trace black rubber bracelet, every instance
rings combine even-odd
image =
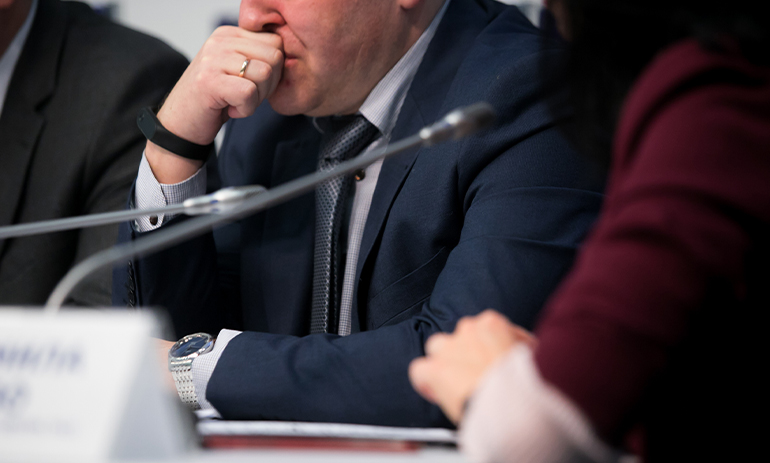
[[[151,107],[147,107],[142,110],[137,118],[137,125],[146,138],[161,147],[179,156],[194,160],[206,161],[214,150],[214,143],[207,145],[200,145],[186,140],[177,136],[166,129],[157,118],[155,113]]]

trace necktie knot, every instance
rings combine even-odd
[[[378,129],[363,116],[357,113],[357,115],[324,117],[315,119],[317,126],[323,131],[319,162],[319,168],[329,168],[358,154],[369,144],[370,144],[378,133]]]

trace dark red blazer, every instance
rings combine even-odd
[[[634,85],[623,109],[615,141],[608,195],[601,218],[567,279],[551,300],[538,329],[537,365],[546,380],[560,389],[583,410],[602,437],[619,446],[631,436],[647,460],[695,461],[702,456],[736,458],[757,448],[765,438],[750,420],[753,414],[764,420],[768,387],[765,326],[760,317],[768,307],[770,215],[770,70],[751,65],[737,54],[707,52],[692,40],[678,44],[659,55]]]

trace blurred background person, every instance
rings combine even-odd
[[[765,410],[767,382],[759,365],[765,364],[761,313],[768,308],[770,201],[770,36],[766,2],[745,1],[553,0],[551,4],[561,33],[571,41],[571,57],[564,72],[571,84],[571,102],[578,115],[568,129],[582,149],[610,164],[608,195],[601,217],[569,275],[549,303],[533,337],[492,311],[459,322],[453,335],[437,334],[426,342],[426,357],[414,360],[409,376],[415,388],[461,426],[461,446],[472,461],[611,461],[628,450],[650,461],[742,461],[760,454],[765,426],[749,418],[752,410]]]
[[[0,0],[0,200],[0,226],[117,210],[125,207],[128,191],[135,177],[145,142],[136,125],[136,117],[142,107],[159,104],[185,69],[186,59],[158,40],[115,24],[99,16],[84,4],[54,0]],[[112,245],[117,238],[117,225],[0,241],[0,305],[36,305],[44,303],[54,286],[72,265],[97,251]],[[73,295],[72,303],[83,305],[110,305],[111,272],[103,272],[81,286]]]

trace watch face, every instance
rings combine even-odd
[[[206,351],[213,343],[213,339],[210,335],[204,334],[196,334],[185,337],[174,345],[169,352],[169,357],[181,358],[200,351]]]

